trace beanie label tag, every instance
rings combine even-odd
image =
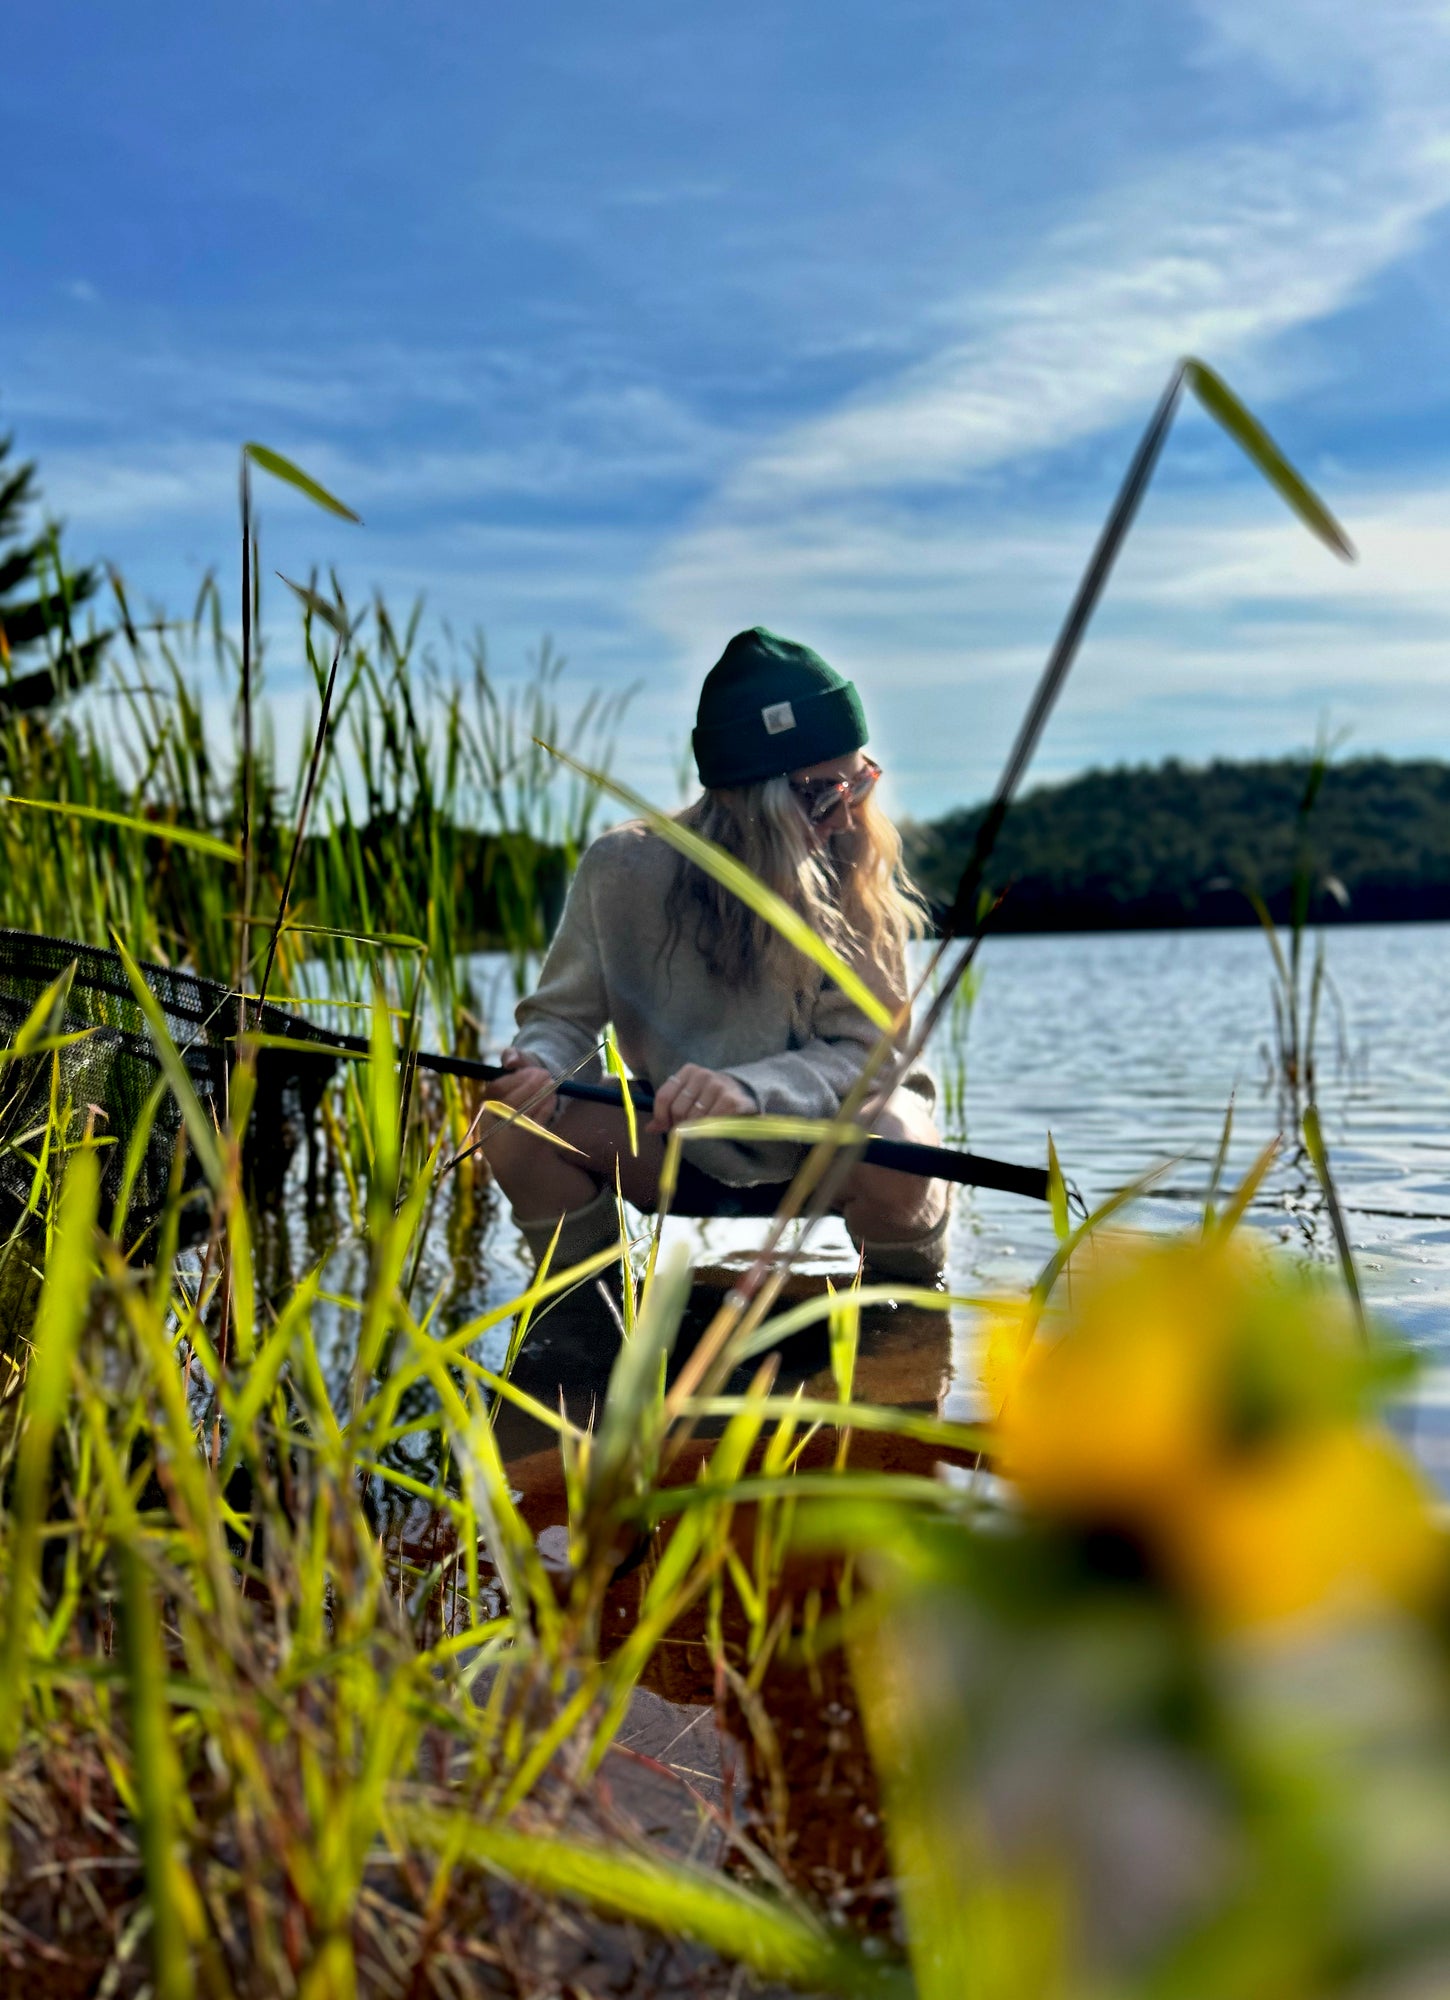
[[[792,704],[787,701],[765,706],[761,709],[761,719],[768,734],[773,735],[792,730],[797,726]]]

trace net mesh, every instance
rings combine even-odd
[[[8,1049],[47,989],[74,965],[73,979],[55,1033],[79,1037],[58,1051],[10,1059],[0,1070],[0,1210],[24,1211],[44,1177],[44,1135],[54,1118],[69,1141],[90,1125],[102,1144],[104,1202],[109,1213],[122,1186],[129,1143],[156,1096],[151,1126],[128,1203],[128,1235],[158,1214],[168,1187],[182,1114],[172,1091],[158,1088],[164,1075],[142,1010],[117,953],[57,938],[0,929],[0,1049]],[[140,967],[205,1113],[219,1126],[224,1120],[228,1071],[238,1024],[237,996],[224,985],[187,971],[148,963]],[[264,1197],[279,1190],[292,1154],[313,1119],[333,1066],[330,1059],[299,1058],[287,1050],[259,1050],[256,1101],[248,1132],[245,1163],[252,1183]],[[247,1008],[248,1026],[269,1034],[304,1034],[310,1031],[286,1008]],[[197,1180],[196,1164],[188,1162],[187,1185]]]

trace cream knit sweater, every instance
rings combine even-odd
[[[582,857],[535,993],[518,1005],[515,1046],[557,1077],[598,1078],[597,1048],[608,1022],[630,1071],[658,1088],[687,1061],[726,1073],[746,1087],[761,1113],[820,1119],[834,1116],[877,1036],[861,1010],[818,972],[802,996],[766,987],[731,989],[709,971],[687,925],[670,952],[664,902],[678,864],[674,850],[636,821],[600,835]],[[801,1155],[798,1146],[712,1141],[691,1142],[687,1156],[705,1171],[735,1186],[789,1179]],[[856,968],[876,992],[896,1004],[904,993],[904,969],[856,960]],[[928,1072],[917,1067],[904,1084],[933,1103],[936,1089]]]

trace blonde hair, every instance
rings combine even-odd
[[[832,948],[881,981],[883,996],[899,1004],[905,999],[905,945],[928,928],[927,904],[903,867],[901,837],[872,794],[854,809],[855,827],[815,842],[787,778],[781,776],[744,787],[711,789],[675,816],[681,823],[727,850],[796,911]],[[815,980],[814,968],[776,931],[734,894],[682,858],[665,903],[671,949],[688,927],[710,971],[728,983],[753,987],[768,983],[802,992]]]

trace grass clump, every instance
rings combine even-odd
[[[479,1337],[588,1276],[563,1273],[445,1337],[406,1286],[438,1156],[415,1168],[399,1150],[399,1084],[382,1012],[360,1102],[367,1129],[366,1281],[358,1297],[329,1296],[316,1269],[270,1306],[261,1300],[235,1126],[205,1149],[210,1228],[196,1254],[138,1267],[101,1227],[97,1147],[85,1138],[65,1155],[32,1338],[12,1344],[0,1432],[6,1503],[0,1522],[0,1638],[8,1696],[0,1745],[8,1953],[122,1990],[242,1994],[516,1990],[507,1962],[528,1928],[496,1884],[499,1876],[661,1926],[795,1982],[879,1991],[881,1975],[798,1904],[593,1839],[590,1783],[657,1645],[730,1565],[732,1493],[767,1417],[764,1377],[705,1458],[707,1505],[692,1507],[652,1560],[629,1638],[606,1653],[600,1625],[614,1570],[641,1533],[666,1429],[659,1372],[684,1304],[678,1269],[649,1279],[596,1430],[529,1406],[562,1449],[574,1561],[565,1580],[545,1565],[511,1490],[493,1428],[500,1378],[475,1357]],[[321,1333],[329,1308],[352,1366],[330,1382]],[[244,1119],[249,1080],[244,1066],[232,1094]],[[160,1236],[175,1242],[175,1203]]]

